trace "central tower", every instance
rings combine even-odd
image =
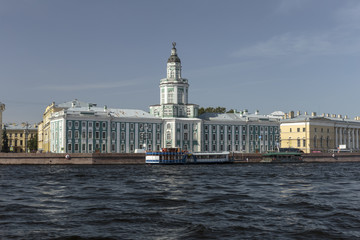
[[[189,87],[188,80],[182,77],[182,70],[181,61],[177,54],[176,44],[174,41],[172,44],[171,54],[167,62],[167,77],[160,80],[160,105],[150,106],[150,113],[155,116],[165,118],[170,118],[181,117],[179,118],[196,117],[198,114],[198,106],[194,104],[188,104],[188,89]]]

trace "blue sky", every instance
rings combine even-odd
[[[46,106],[52,102],[61,103],[75,99],[115,108],[127,108],[148,110],[148,106],[159,103],[159,79],[166,77],[166,61],[169,56],[173,41],[177,42],[178,54],[182,61],[183,77],[190,79],[189,102],[205,106],[221,106],[230,109],[256,111],[266,114],[276,110],[342,114],[354,117],[360,115],[359,101],[360,77],[360,0],[230,0],[222,1],[202,0],[164,1],[116,0],[0,0],[0,102],[6,103],[6,110],[3,114],[3,122],[40,122]]]

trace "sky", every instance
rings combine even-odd
[[[360,76],[360,1],[354,0],[193,0],[142,0],[0,0],[0,101],[7,106],[3,114],[3,122],[27,122],[36,123],[41,121],[45,107],[54,102],[58,104],[76,99],[112,108],[149,110],[149,105],[160,104],[159,80],[166,77],[166,64],[171,52],[172,42],[176,42],[177,51],[182,63],[182,77],[189,79],[189,102],[204,107],[225,107],[229,109],[257,111],[264,115],[278,110],[286,112],[293,111],[341,114],[351,117],[360,116],[359,100]]]

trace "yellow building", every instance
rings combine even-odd
[[[8,138],[8,144],[11,152],[26,152],[26,151],[29,147],[28,143],[31,138],[34,138],[37,133],[37,125],[21,124],[20,125],[16,124],[6,124],[6,130]]]
[[[75,100],[59,104],[55,104],[55,102],[53,102],[49,105],[46,108],[43,114],[43,119],[41,123],[39,124],[38,129],[38,149],[43,152],[50,152],[51,139],[50,130],[50,119],[53,113],[58,112],[62,110],[77,106],[84,107],[88,107],[89,105],[94,106],[96,106],[96,104],[91,104],[83,102],[81,102],[76,99]]]
[[[306,113],[302,116],[299,111],[295,116],[294,112],[291,112],[285,115],[285,119],[281,121],[280,129],[281,133],[280,134],[281,148],[295,148],[300,149],[306,153],[317,152],[327,152],[336,150],[340,148],[349,151],[359,151],[360,120],[350,120],[346,115],[344,118],[340,115],[321,114],[321,116],[317,116],[315,112],[310,115]]]
[[[2,113],[5,109],[5,104],[4,104],[0,102],[0,152],[2,148]]]

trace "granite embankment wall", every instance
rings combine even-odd
[[[360,162],[360,153],[358,152],[356,153],[333,153],[335,154],[329,153],[318,153],[302,154],[304,162]],[[237,163],[248,163],[246,162],[253,163],[260,162],[262,158],[261,159],[262,154],[248,154],[234,153],[234,161]]]
[[[107,154],[101,153],[91,153],[87,154],[85,153],[71,154],[69,159],[64,158],[66,154],[44,153],[0,153],[0,165],[33,164],[69,164],[67,165],[76,164],[86,164],[90,165],[103,164],[145,164],[145,154],[141,153],[134,154],[126,153],[111,153]],[[360,153],[335,153],[334,155],[330,153],[314,153],[312,154],[303,154],[303,160],[306,162],[360,162]],[[261,154],[235,153],[231,155],[234,157],[235,163],[257,163],[261,161]]]
[[[87,153],[70,154],[70,159],[66,159],[65,156],[67,154],[45,153],[0,153],[0,164],[39,164],[145,164],[145,154],[128,154],[115,153],[107,154],[93,153],[85,154]]]

